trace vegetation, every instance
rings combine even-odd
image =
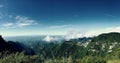
[[[117,53],[119,52],[120,52],[120,50],[116,53],[112,53],[105,56],[105,57],[91,56],[86,56],[80,59],[81,58],[77,59],[72,59],[72,57],[68,56],[70,57],[64,57],[56,58],[52,58],[46,59],[44,56],[40,55],[34,55],[32,56],[26,55],[22,52],[23,53],[17,53],[19,52],[12,54],[9,55],[7,54],[2,55],[0,59],[0,63],[119,63],[120,59]]]
[[[35,55],[27,55],[23,53],[25,52],[18,52],[9,54],[5,53],[1,53],[0,58],[0,63],[120,63],[120,34],[118,33],[111,33],[107,34],[102,34],[98,36],[91,39],[92,38],[88,39],[87,38],[79,39],[73,39],[69,41],[67,41],[60,43],[42,43],[44,44],[39,43],[35,43],[28,47],[32,47],[31,49],[35,51]]]

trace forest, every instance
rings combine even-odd
[[[72,39],[68,41],[64,41],[59,43],[54,42],[46,43],[36,42],[35,44],[34,42],[29,45],[21,44],[23,43],[8,41],[7,43],[1,36],[0,41],[0,53],[1,51],[0,58],[0,63],[119,63],[120,61],[120,33],[114,32],[110,32],[112,33],[101,34],[97,36],[93,37],[86,38],[86,37],[81,38],[77,39]]]

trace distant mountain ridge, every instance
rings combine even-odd
[[[13,52],[13,51],[16,52],[16,50],[12,47],[14,46],[12,46],[3,39],[1,35],[0,36],[0,52],[6,51]]]
[[[93,41],[105,41],[114,42],[115,41],[120,42],[120,33],[116,32],[110,32],[112,33],[107,33],[101,34],[94,38]]]
[[[59,57],[66,56],[66,57],[71,56],[75,58],[81,58],[87,55],[96,55],[96,54],[104,56],[108,53],[111,53],[116,49],[120,47],[120,33],[114,32],[112,32],[110,33],[101,34],[95,37],[90,38],[86,38],[86,37],[76,39],[72,39],[69,41],[65,41],[58,43],[53,43],[55,42],[46,43],[34,42],[28,47],[32,47],[30,48],[29,48],[26,46],[18,42],[8,41],[7,43],[0,35],[0,52],[5,51],[16,52],[26,51],[27,54],[33,54],[34,52],[37,53],[45,55],[45,57],[49,57],[48,58],[53,56],[53,53],[55,57]],[[30,39],[33,40],[35,39]],[[29,41],[28,42],[29,44]]]
[[[39,43],[35,45],[33,45],[33,50],[35,50],[39,53],[43,54],[47,57],[52,57],[52,54],[54,54],[54,56],[59,57],[65,56],[66,57],[71,56],[75,58],[81,58],[85,56],[93,55],[94,56],[99,55],[104,57],[106,54],[111,53],[114,51],[116,50],[114,49],[120,48],[120,33],[115,32],[111,32],[111,33],[100,34],[100,35],[95,37],[89,38],[85,38],[71,39],[70,41],[66,41],[59,43],[55,44],[57,43],[46,43],[41,45],[40,43]],[[40,48],[37,47],[41,46],[40,47]]]
[[[21,52],[24,51],[26,55],[27,54],[28,54],[32,55],[35,54],[33,50],[18,42],[9,41],[7,42],[3,39],[1,35],[0,36],[0,52],[3,53],[7,51],[9,53]]]

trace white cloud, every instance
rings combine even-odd
[[[51,36],[47,35],[43,40],[43,41],[48,42],[53,42],[51,41],[55,42],[59,42],[65,38],[62,36]]]
[[[67,40],[79,38],[86,37],[93,37],[98,35],[104,33],[116,32],[120,32],[120,27],[111,27],[109,28],[102,29],[96,30],[91,30],[90,32],[90,30],[87,32],[81,33],[78,31],[74,30],[68,31],[66,35],[65,36],[66,41]]]
[[[24,21],[19,21],[15,24],[18,24],[19,27],[21,27],[33,25],[38,24],[33,20],[26,20]]]
[[[36,20],[31,20],[26,17],[17,16],[14,18],[18,21],[15,23],[19,26],[17,27],[21,27],[33,25],[38,24],[34,21]]]
[[[95,30],[89,31],[84,34],[84,36],[89,37],[97,36],[98,35],[103,33],[116,32],[120,32],[120,27],[112,27],[103,29],[97,30]]]
[[[71,30],[70,32],[69,30],[65,36],[65,40],[67,40],[67,41],[71,39],[82,38],[83,36],[83,34],[75,30]]]
[[[6,23],[4,24],[1,25],[7,28],[12,28],[14,24],[15,23]]]
[[[24,27],[34,25],[36,25],[38,23],[34,20],[28,19],[27,17],[17,16],[15,18],[15,22],[5,23],[2,24],[3,27],[11,28]]]
[[[114,27],[108,28],[105,30],[112,32],[120,32],[120,25],[119,27]]]
[[[50,42],[54,39],[48,35],[43,39],[43,41]]]

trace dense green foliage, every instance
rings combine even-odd
[[[26,55],[23,53],[17,53],[9,54],[9,55],[7,54],[1,55],[0,59],[0,63],[119,63],[120,57],[120,33],[110,33],[108,34],[102,34],[98,36],[91,39],[84,38],[82,39],[73,39],[69,41],[67,41],[60,43],[46,43],[42,44],[38,42],[31,45],[30,47],[35,51],[36,55]]]
[[[51,58],[47,59],[43,56],[41,55],[37,55],[29,56],[22,53],[17,53],[8,55],[6,54],[2,55],[0,59],[0,63],[120,63],[118,62],[120,59],[120,50],[118,50],[114,52],[106,55],[105,57],[95,56],[93,56],[89,55],[91,56],[86,56],[80,59],[81,58],[77,59],[72,59],[72,57],[71,56],[67,57],[60,57],[59,59],[57,58]]]

